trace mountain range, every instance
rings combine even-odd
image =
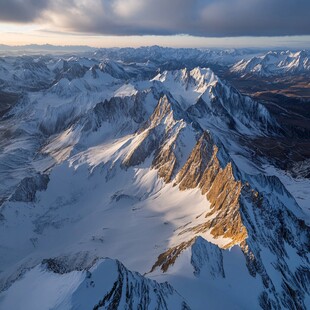
[[[309,73],[309,52],[272,51],[262,55],[252,50],[207,50],[152,47],[136,49],[102,49],[75,55],[48,55],[6,56],[0,58],[0,205],[0,309],[250,309],[306,309],[310,307],[310,276],[309,263],[310,241],[310,193],[309,130],[297,128],[277,116],[268,104],[234,87],[229,78],[231,74],[242,80],[252,76],[259,78],[286,75],[307,77]],[[301,150],[288,151],[290,140],[305,145]]]

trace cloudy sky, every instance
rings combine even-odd
[[[310,0],[0,0],[0,43],[4,44],[17,45],[36,43],[42,44],[46,43],[66,45],[119,46],[136,46],[156,44],[170,46],[229,46],[233,47],[246,46],[280,46],[310,48]]]

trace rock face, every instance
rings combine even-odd
[[[169,249],[165,252],[159,255],[156,262],[155,263],[152,267],[151,272],[153,272],[156,268],[160,267],[163,272],[166,272],[169,268],[169,267],[173,265],[178,257],[183,251],[189,247],[195,242],[195,238],[192,239],[186,242],[182,242],[182,243],[174,247]]]
[[[191,263],[194,268],[194,275],[199,276],[201,269],[206,266],[208,268],[208,272],[212,278],[220,277],[225,278],[225,271],[223,265],[223,257],[222,250],[218,247],[210,243],[205,242],[204,238],[198,237],[192,247]]]
[[[191,229],[196,233],[203,233],[210,229],[212,234],[215,238],[220,237],[229,238],[233,240],[224,247],[229,248],[235,244],[239,244],[247,238],[247,231],[241,220],[239,200],[242,186],[241,182],[235,180],[232,169],[231,163],[229,163],[222,169],[217,158],[218,149],[214,144],[209,134],[205,132],[198,141],[188,160],[177,176],[176,181],[179,185],[180,190],[184,190],[197,187],[201,188],[202,194],[206,196],[211,205],[211,210],[206,216],[206,222]]]
[[[126,132],[130,130],[136,130],[137,126],[145,121],[147,116],[147,113],[143,104],[150,92],[138,92],[137,94],[129,96],[121,97],[112,97],[111,99],[100,102],[96,104],[94,108],[87,114],[84,126],[84,131],[86,132],[90,130],[97,130],[101,127],[104,122],[108,122],[119,126],[118,131],[114,134],[119,134],[122,132]]]
[[[22,180],[13,194],[10,199],[12,201],[26,202],[30,202],[34,201],[35,197],[37,191],[43,191],[47,189],[48,184],[49,180],[49,176],[45,174],[41,174],[39,173],[32,177],[27,177]]]
[[[214,238],[225,238],[230,241],[221,247],[227,249],[237,244],[244,247],[244,242],[248,236],[246,227],[243,223],[240,203],[241,197],[242,185],[241,181],[237,181],[234,176],[231,162],[222,168],[217,157],[218,149],[209,133],[204,132],[197,142],[184,166],[180,170],[176,176],[174,184],[178,186],[181,191],[189,189],[198,188],[210,203],[210,210],[205,216],[205,220],[201,224],[181,230],[180,235],[190,232],[198,236],[208,232],[212,234]],[[180,244],[160,255],[152,270],[160,266],[163,271],[167,271],[169,266],[173,265],[179,255],[187,248],[196,244],[196,237]]]
[[[192,131],[192,128],[186,128],[186,124],[183,119],[182,120],[178,114],[179,110],[178,105],[174,110],[173,103],[166,95],[160,98],[160,99],[151,116],[142,126],[138,131],[133,142],[133,147],[124,159],[123,164],[126,167],[134,166],[139,164],[154,153],[154,157],[152,163],[152,167],[158,170],[159,176],[163,178],[166,182],[170,182],[180,165],[182,150],[185,146],[182,142],[182,132]]]
[[[198,185],[202,183],[202,177],[204,176],[206,179],[206,170],[209,165],[212,166],[215,159],[214,144],[209,134],[206,131],[200,138],[187,161],[178,174],[176,179],[180,189],[184,190],[197,187]],[[216,175],[218,171],[217,167],[214,175]],[[210,180],[209,187],[213,180]],[[205,184],[206,180],[204,180],[202,184]],[[204,189],[204,194],[206,191]]]
[[[180,164],[178,156],[181,152],[182,146],[179,140],[181,133],[185,128],[185,124],[183,120],[174,120],[175,117],[170,103],[169,102],[166,96],[162,98],[163,103],[160,108],[161,112],[158,114],[159,111],[155,111],[152,116],[154,116],[153,120],[157,119],[162,119],[162,111],[168,118],[168,121],[171,121],[171,124],[165,131],[162,142],[160,148],[156,150],[154,158],[152,165],[157,170],[160,177],[164,178],[165,182],[170,182]]]

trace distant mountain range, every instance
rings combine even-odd
[[[8,45],[0,44],[0,53],[3,52],[7,52],[5,53],[11,52],[15,53],[19,52],[32,53],[45,53],[66,52],[82,52],[94,50],[96,49],[88,46],[61,46],[46,44],[40,45],[36,44],[22,45],[18,45],[12,46]]]
[[[294,53],[289,51],[270,51],[264,55],[253,57],[249,59],[244,59],[237,63],[231,68],[231,72],[246,76],[252,75],[256,75],[264,77],[275,76],[282,76],[296,74],[310,74],[310,51],[303,50]]]

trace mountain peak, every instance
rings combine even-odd
[[[233,73],[241,74],[244,76],[256,75],[265,77],[278,76],[282,76],[287,73],[294,74],[308,74],[310,71],[310,57],[308,51],[302,50],[295,53],[288,51],[285,52],[271,51],[258,57],[256,56],[249,59],[244,59],[240,61],[231,67],[230,71]]]
[[[163,83],[179,83],[187,89],[191,84],[197,87],[201,87],[204,85],[210,85],[220,80],[218,78],[210,68],[203,68],[197,67],[191,70],[186,68],[178,70],[172,71],[165,71],[162,73],[160,73],[150,81],[159,81]]]

